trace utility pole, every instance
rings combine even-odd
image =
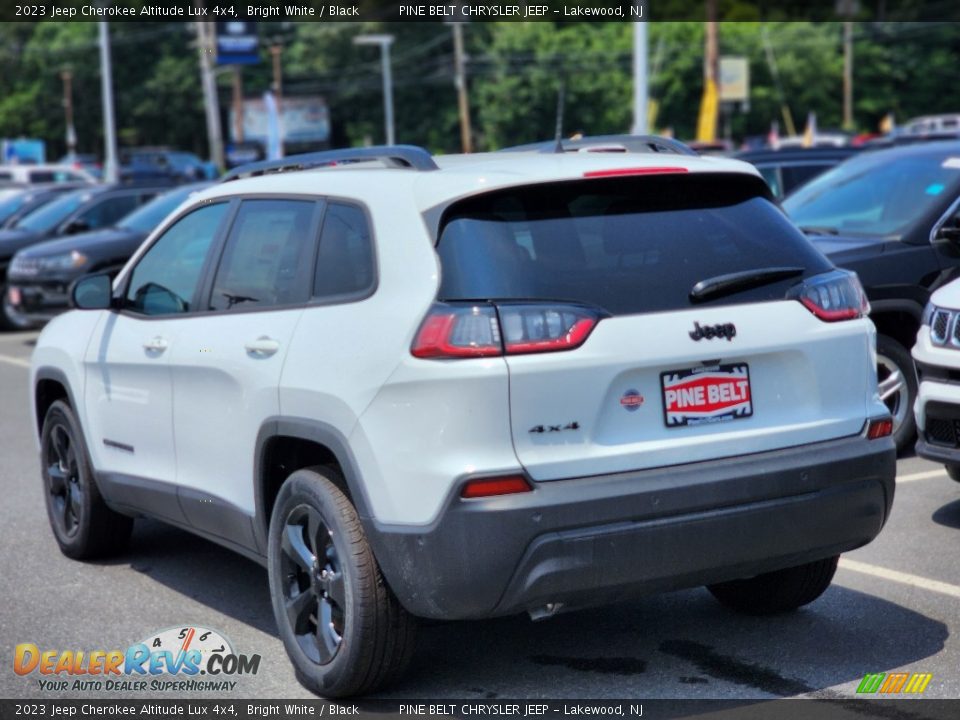
[[[67,155],[71,157],[76,156],[76,147],[77,141],[74,123],[74,114],[72,94],[72,86],[73,72],[68,68],[64,68],[61,73],[61,77],[63,84],[63,103],[65,114],[65,136],[67,148]]]
[[[704,89],[697,126],[697,141],[713,142],[716,136],[719,102],[718,75],[718,41],[717,0],[706,0],[706,12],[704,56]]]
[[[707,0],[707,20],[705,28],[705,45],[704,68],[704,77],[706,81],[716,83],[718,78],[718,34],[717,11],[717,0]]]
[[[277,104],[278,112],[282,112],[282,68],[281,63],[282,45],[278,42],[269,47],[272,59],[273,85],[274,97]]]
[[[854,60],[853,51],[853,22],[848,20],[843,23],[844,64],[843,69],[843,129],[848,130],[853,130],[855,126],[853,114],[853,64]]]
[[[632,134],[637,135],[643,135],[648,133],[648,47],[647,21],[642,21],[633,22],[634,38],[633,70],[634,90],[634,101],[633,106],[634,118]]]
[[[101,72],[101,79],[104,125],[104,141],[105,145],[104,164],[104,181],[109,182],[116,182],[118,178],[117,150],[113,99],[111,57],[110,50],[108,22],[99,22],[99,45]]]
[[[232,69],[233,104],[234,122],[234,138],[237,143],[244,142],[243,91],[243,87],[241,66],[235,64]]]
[[[212,65],[215,42],[212,23],[197,21],[195,25],[196,29],[201,79],[206,115],[210,159],[221,173],[224,167],[224,158],[222,136],[220,123],[218,95]]]
[[[466,77],[462,26],[462,22],[452,22],[455,59],[455,84],[458,94],[458,103],[461,133],[462,153],[473,153],[472,140],[472,135]]]

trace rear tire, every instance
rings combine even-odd
[[[51,405],[45,416],[41,438],[41,458],[48,518],[56,540],[63,554],[74,559],[102,558],[119,554],[126,548],[133,525],[133,518],[112,511],[102,500],[94,478],[81,427],[71,407],[63,401],[57,400]]]
[[[839,555],[818,561],[759,575],[752,578],[726,582],[708,586],[709,590],[720,603],[736,611],[752,615],[767,615],[791,611],[815,601],[830,585],[838,564]]]
[[[276,499],[269,528],[268,565],[272,601],[279,632],[301,685],[321,696],[333,698],[368,693],[398,677],[406,668],[414,652],[416,620],[401,607],[382,576],[353,505],[337,486],[340,475],[330,468],[298,470],[285,481]]]
[[[881,398],[888,408],[893,418],[893,436],[898,452],[912,445],[916,436],[916,424],[913,412],[913,407],[917,397],[918,385],[915,367],[910,353],[902,344],[888,336],[877,334],[877,367],[878,381],[881,387]],[[884,398],[883,382],[890,380],[895,372],[899,372],[903,382],[901,388]]]

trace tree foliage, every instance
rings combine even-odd
[[[628,23],[537,23],[473,23],[465,26],[468,81],[475,146],[480,150],[554,137],[559,96],[563,92],[563,131],[594,134],[627,132],[632,124],[632,26]],[[261,23],[262,63],[242,70],[246,95],[259,96],[272,82],[269,45],[282,44],[284,95],[324,96],[331,110],[334,146],[383,141],[383,103],[379,50],[352,42],[356,34],[387,31],[395,36],[392,53],[397,141],[424,145],[435,151],[456,151],[460,143],[451,26],[442,24]],[[720,54],[747,56],[751,71],[750,108],[735,108],[728,118],[733,137],[765,133],[787,103],[800,131],[808,112],[817,112],[820,127],[840,126],[842,103],[842,24],[835,22],[778,22],[776,10],[759,13],[754,4],[725,0],[719,4],[723,18],[743,20],[720,25]],[[65,133],[61,73],[66,67],[73,73],[75,120],[80,152],[98,152],[102,144],[102,117],[96,23],[0,23],[0,137],[38,137],[47,141],[51,158],[63,150]],[[118,132],[122,143],[167,145],[206,153],[206,130],[193,24],[124,22],[110,24]],[[862,22],[855,23],[855,118],[860,131],[874,131],[880,118],[892,110],[900,122],[917,115],[960,110],[952,91],[960,53],[960,25],[952,23]],[[699,22],[653,22],[649,24],[650,89],[659,106],[657,128],[672,128],[678,138],[693,136],[702,89],[704,25]],[[230,75],[217,78],[224,128],[230,97]],[[771,62],[778,68],[782,91],[776,85]]]

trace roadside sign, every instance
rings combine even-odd
[[[720,81],[719,88],[720,100],[724,102],[745,102],[749,100],[749,63],[747,57],[725,56],[719,59],[719,69]]]

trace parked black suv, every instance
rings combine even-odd
[[[960,275],[960,141],[916,144],[864,153],[811,181],[784,201],[784,208],[795,222],[836,265],[856,271],[867,292],[872,307],[871,316],[877,328],[878,373],[881,395],[894,416],[897,447],[904,448],[915,436],[915,423],[912,410],[917,391],[917,379],[910,351],[920,325],[924,307],[933,291]]]
[[[25,247],[60,236],[73,235],[99,228],[110,226],[167,188],[125,185],[96,185],[70,192],[24,216],[11,227],[0,231],[0,296],[2,303],[0,310],[0,330],[25,328],[30,325],[18,318],[10,305],[6,287],[7,268],[14,254]]]
[[[804,184],[859,152],[859,148],[850,146],[840,147],[786,148],[777,150],[769,149],[748,151],[737,154],[736,158],[753,164],[759,170],[776,198],[783,198]]]
[[[42,324],[58,314],[67,310],[69,305],[68,290],[74,280],[88,273],[106,273],[113,276],[122,268],[147,236],[173,211],[194,192],[208,186],[208,182],[177,187],[162,194],[132,212],[114,225],[89,232],[55,239],[29,246],[15,255],[7,271],[8,303],[18,321],[24,324]]]

